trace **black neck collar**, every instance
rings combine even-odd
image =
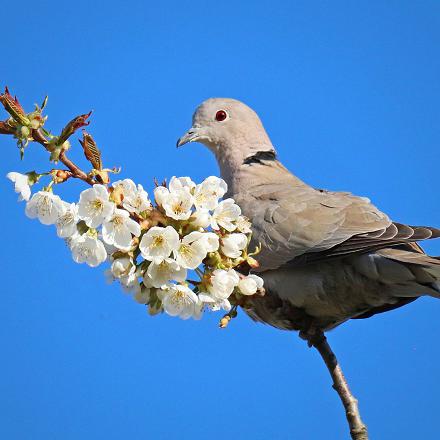
[[[277,160],[276,153],[274,150],[268,150],[264,151],[259,151],[252,155],[245,158],[243,162],[243,164],[249,165],[254,163],[263,164],[263,161],[273,161]]]

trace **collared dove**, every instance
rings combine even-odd
[[[266,293],[263,297],[249,297],[242,307],[253,319],[281,329],[296,330],[307,333],[310,329],[329,330],[351,318],[364,318],[402,306],[424,295],[440,298],[440,258],[426,255],[416,241],[439,237],[440,229],[429,227],[404,225],[392,221],[364,197],[358,197],[346,192],[335,192],[313,188],[293,175],[278,161],[276,152],[257,114],[240,101],[223,98],[213,98],[205,101],[194,111],[192,128],[178,140],[178,146],[195,141],[203,143],[216,155],[222,177],[228,184],[228,196],[233,198],[252,223],[254,244],[262,243],[262,252],[257,256],[260,266],[257,270],[263,279]]]

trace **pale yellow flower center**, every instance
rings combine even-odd
[[[124,221],[122,217],[117,217],[119,216],[115,217],[114,217],[113,221],[114,227],[119,227],[123,225]]]
[[[183,257],[190,257],[192,254],[192,250],[190,246],[186,244],[181,244],[179,248],[179,252],[182,256]]]
[[[139,209],[140,208],[142,204],[142,200],[141,197],[137,196],[133,201],[132,206],[137,209]]]
[[[173,206],[173,212],[178,215],[179,214],[181,214],[185,212],[182,206],[183,202],[181,201],[177,203]]]
[[[92,209],[98,211],[102,211],[103,209],[103,204],[102,200],[98,199],[96,199],[90,202],[90,204]]]
[[[165,241],[163,236],[159,235],[158,235],[153,238],[152,245],[154,247],[158,247],[162,245],[163,245],[164,241]]]
[[[201,203],[205,201],[206,199],[206,197],[204,193],[199,193],[196,197],[196,201],[199,203]]]
[[[65,214],[60,217],[59,218],[57,223],[63,226],[73,222],[74,220],[74,216],[72,212],[68,211]]]
[[[43,196],[45,197],[41,198],[38,204],[38,210],[41,216],[42,215],[48,215],[52,212],[53,206],[53,202],[51,198],[47,196]]]
[[[174,293],[171,300],[173,304],[178,305],[183,305],[191,303],[185,292],[181,290],[178,290],[174,292]]]

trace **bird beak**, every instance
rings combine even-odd
[[[180,147],[185,144],[196,141],[201,137],[197,127],[191,127],[183,136],[178,139],[176,146]]]

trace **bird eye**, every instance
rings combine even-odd
[[[220,122],[225,120],[227,117],[227,113],[223,110],[218,110],[215,116],[216,121]]]

